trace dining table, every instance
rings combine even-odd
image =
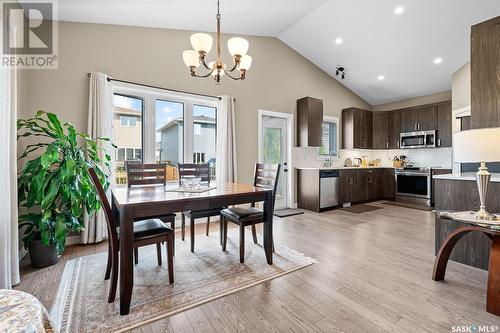
[[[116,185],[111,188],[112,209],[116,219],[119,223],[120,233],[119,239],[120,245],[119,268],[120,314],[127,315],[130,311],[130,307],[134,281],[133,238],[134,240],[133,225],[134,221],[163,216],[167,214],[195,210],[201,210],[250,203],[263,202],[264,221],[263,226],[263,244],[266,260],[270,266],[273,262],[273,190],[269,188],[255,187],[253,185],[237,183],[217,183],[212,185],[210,189],[202,192],[185,192],[176,190],[179,186],[177,182],[176,185],[131,187]]]

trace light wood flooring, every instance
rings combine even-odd
[[[275,220],[275,240],[316,259],[320,262],[298,271],[235,293],[137,329],[132,332],[373,332],[452,332],[452,325],[500,325],[500,318],[485,312],[485,299],[487,272],[453,262],[449,263],[445,282],[436,282],[431,279],[434,257],[434,219],[431,212],[386,205],[379,202],[369,204],[384,207],[371,212],[358,214],[337,210],[319,214],[311,213]],[[40,299],[46,307],[50,308],[58,287],[58,281],[67,260],[107,250],[106,243],[94,245],[68,247],[57,265],[41,270],[32,270],[26,261],[22,267],[22,282],[16,288],[31,293]],[[197,237],[204,237],[204,225],[197,225]],[[211,232],[218,232],[218,223],[211,223]]]

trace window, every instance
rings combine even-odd
[[[338,118],[328,117],[328,119],[323,122],[322,128],[323,132],[322,137],[322,146],[320,149],[320,155],[338,155]]]
[[[125,116],[121,115],[120,118],[120,125],[126,127],[135,127],[137,118],[134,116]]]
[[[176,168],[178,163],[209,163],[212,168],[211,172],[215,180],[216,142],[216,119],[218,99],[208,97],[174,92],[119,82],[112,82],[113,104],[115,114],[114,127],[115,131],[113,141],[119,148],[116,153],[117,171],[123,169],[124,161],[131,159],[142,161],[146,163],[167,163],[167,181],[178,181],[178,176]]]
[[[112,141],[117,146],[115,163],[116,167],[115,172],[116,176],[115,181],[118,185],[126,183],[126,174],[124,166],[124,162],[128,160],[137,160],[142,161],[142,123],[144,99],[136,96],[115,93],[113,96],[113,115],[114,131]]]

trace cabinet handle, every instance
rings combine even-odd
[[[417,130],[417,124],[415,122],[414,126],[414,130]]]
[[[389,143],[387,141],[386,143],[386,149],[390,148],[389,147]]]
[[[421,127],[419,122],[417,125],[417,129],[420,130],[420,126]]]
[[[438,146],[441,146],[441,139],[438,139]]]

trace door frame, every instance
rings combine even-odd
[[[292,149],[294,142],[293,132],[294,126],[294,114],[278,112],[260,109],[258,111],[258,159],[259,163],[263,162],[262,137],[263,131],[262,124],[263,126],[262,119],[264,116],[282,118],[286,120],[287,134],[287,152],[286,150],[288,172],[286,172],[287,178],[287,186],[286,205],[291,208],[294,208],[293,191],[294,187],[294,183],[292,159]]]

